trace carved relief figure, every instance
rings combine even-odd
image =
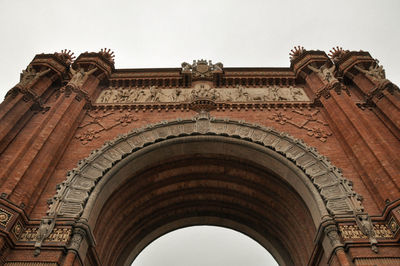
[[[338,81],[334,76],[335,65],[333,65],[329,68],[325,65],[323,65],[318,69],[310,65],[308,65],[309,70],[310,69],[318,75],[321,79],[321,80],[325,81],[329,84],[332,84],[338,82]]]
[[[45,70],[41,72],[36,72],[36,70],[30,65],[29,65],[26,70],[23,70],[21,75],[21,79],[19,83],[17,85],[21,86],[22,87],[27,87],[29,83],[30,83],[37,80],[40,77],[46,74],[51,70],[49,69]]]
[[[213,89],[211,88],[207,85],[201,84],[200,86],[196,88],[191,91],[191,99],[194,100],[200,98],[207,98],[212,100],[216,100],[219,99],[220,95],[216,89]]]
[[[292,100],[296,101],[299,100],[306,100],[306,98],[303,91],[299,88],[291,86],[290,85],[291,97],[292,95]]]
[[[71,85],[78,87],[82,86],[89,76],[90,75],[94,73],[97,69],[98,68],[94,68],[90,70],[85,72],[84,68],[80,66],[78,70],[74,70],[71,66],[70,70],[72,77],[68,84]]]
[[[176,102],[184,100],[181,88],[175,88],[172,92],[171,96],[170,97],[172,102]]]
[[[236,92],[237,94],[236,101],[248,101],[249,97],[249,93],[244,90],[243,86],[240,86],[238,83],[236,86]]]
[[[287,101],[292,99],[291,91],[290,88],[283,87],[285,88],[279,88],[278,93],[278,101]]]
[[[48,237],[51,233],[54,227],[55,223],[54,219],[44,218],[46,219],[42,219],[38,230],[37,233],[37,237],[35,245],[35,255],[38,255],[40,252],[40,248],[44,239]]]
[[[106,90],[106,92],[105,90],[100,98],[100,102],[103,103],[108,103],[112,95],[112,91],[110,90]]]
[[[161,88],[159,88],[156,86],[150,86],[149,92],[150,90],[150,95],[147,99],[146,101],[149,102],[160,102],[160,97],[164,94],[161,92]]]
[[[184,62],[181,64],[182,68],[182,72],[190,72],[190,71],[192,67],[189,63]]]
[[[381,67],[379,64],[379,62],[380,61],[376,60],[376,64],[372,64],[369,68],[370,69],[366,70],[356,65],[355,66],[356,69],[370,77],[372,79],[376,81],[381,81],[386,80],[385,76],[385,72],[382,65]]]
[[[360,214],[356,215],[356,221],[359,228],[364,235],[368,236],[369,240],[371,244],[372,248],[373,251],[376,252],[378,251],[376,246],[377,242],[375,233],[374,229],[370,216],[366,214]]]
[[[138,91],[137,92],[134,97],[133,101],[136,102],[141,102],[145,101],[146,97],[147,98],[146,94],[146,90],[142,89]]]
[[[129,102],[129,100],[132,94],[132,90],[129,90],[121,88],[119,89],[118,89],[117,93],[114,98],[114,101],[118,100],[120,102],[124,103]]]
[[[275,86],[273,86],[269,91],[269,95],[268,100],[277,101],[278,101],[279,97],[279,87]]]
[[[221,62],[219,62],[213,65],[213,70],[216,71],[222,71],[223,65]]]

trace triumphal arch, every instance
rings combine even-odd
[[[0,263],[9,266],[36,265],[129,265],[145,246],[160,236],[178,228],[194,225],[218,225],[242,232],[257,241],[271,253],[281,265],[400,265],[400,99],[398,87],[388,80],[381,65],[366,51],[348,51],[336,46],[328,55],[322,51],[309,51],[297,46],[290,52],[290,68],[235,68],[205,60],[196,60],[176,68],[138,69],[115,69],[113,52],[105,48],[96,53],[82,53],[76,59],[70,51],[37,55],[23,72],[19,83],[8,92],[0,108]]]

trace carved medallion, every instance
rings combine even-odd
[[[8,223],[12,216],[12,214],[7,211],[3,209],[0,209],[0,225],[4,226],[5,227],[6,227]]]

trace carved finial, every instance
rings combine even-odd
[[[302,46],[297,46],[297,47],[295,46],[291,51],[289,54],[290,56],[290,60],[292,61],[299,57],[299,56],[307,50]]]
[[[333,47],[329,52],[329,56],[335,63],[340,60],[343,56],[349,52],[348,50],[343,50],[342,47],[336,46],[337,47]]]
[[[111,49],[106,48],[102,48],[99,53],[103,56],[113,64],[114,64],[114,60],[115,56],[113,51],[111,51]]]
[[[66,64],[68,65],[72,64],[74,60],[77,57],[75,57],[73,52],[71,52],[71,50],[64,49],[59,53],[60,52],[55,52],[54,55],[55,55],[60,59]]]

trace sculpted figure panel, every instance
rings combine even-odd
[[[311,101],[301,87],[287,86],[276,86],[261,88],[248,88],[238,85],[233,88],[214,88],[205,83],[203,84],[197,84],[192,88],[161,88],[156,86],[152,86],[143,88],[137,88],[111,87],[103,91],[96,101],[96,103],[105,104],[155,103],[167,103],[190,102],[199,99],[207,99],[219,102],[265,102],[288,101]]]

